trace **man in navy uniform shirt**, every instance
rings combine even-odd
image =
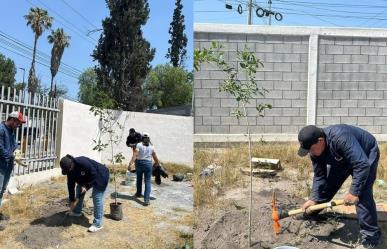
[[[332,199],[349,175],[352,175],[352,183],[348,193],[344,196],[344,203],[347,205],[356,205],[356,210],[360,228],[360,244],[358,248],[374,248],[379,242],[381,235],[381,231],[377,223],[377,215],[375,202],[373,196],[373,186],[376,176],[379,157],[380,153],[375,137],[365,130],[349,125],[340,124],[329,126],[323,129],[310,125],[301,129],[298,135],[298,139],[300,143],[300,147],[298,152],[299,156],[305,156],[309,154],[313,165],[314,175],[311,195],[308,201],[302,207],[305,211],[309,206],[329,201]]]

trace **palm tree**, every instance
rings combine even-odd
[[[43,32],[51,27],[53,18],[49,16],[47,11],[43,9],[37,7],[35,8],[31,8],[28,14],[24,16],[27,21],[27,26],[29,26],[30,25],[35,35],[34,40],[33,55],[31,67],[29,72],[28,81],[28,90],[32,92],[36,92],[37,86],[37,82],[38,84],[35,74],[35,65],[36,47],[38,38],[42,35]]]
[[[53,81],[58,71],[63,53],[65,48],[69,46],[70,36],[66,35],[63,30],[62,28],[58,29],[54,31],[52,31],[51,35],[48,36],[48,42],[52,44],[53,44],[53,46],[51,52],[51,64],[50,68],[51,74],[51,79],[50,96],[53,96]]]

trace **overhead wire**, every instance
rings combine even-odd
[[[68,21],[59,14],[54,10],[38,0],[36,1],[38,1],[46,8],[56,14],[60,19],[57,19],[56,21],[81,38],[86,41],[94,45],[96,44],[94,43],[98,41],[91,37],[90,37],[83,33],[83,31],[79,29],[79,28],[75,26],[77,28],[75,29],[69,26],[60,20],[61,19],[63,19],[65,22],[70,23],[69,21]],[[39,6],[29,1],[31,0],[25,0],[32,6]],[[71,23],[70,25],[73,26],[75,25]]]
[[[0,37],[2,37],[17,45],[27,49],[27,50],[32,52],[33,50],[32,46],[29,45],[11,36],[0,30]],[[76,74],[78,74],[82,73],[82,71],[65,63],[66,62],[61,62],[61,68],[68,70]],[[36,50],[36,55],[46,59],[49,60],[51,60],[51,56],[37,49]]]
[[[362,4],[346,4],[340,3],[314,2],[297,1],[293,0],[277,0],[274,2],[279,2],[296,4],[313,5],[318,5],[328,7],[349,8],[358,8],[356,7],[365,8],[378,8],[378,9],[387,7],[384,5],[380,5]]]
[[[9,48],[11,48],[26,55],[27,54],[32,60],[32,52],[30,51],[24,50],[0,38],[0,44],[1,44],[8,47]],[[73,73],[62,69],[58,69],[58,71],[71,77],[77,78],[79,76]],[[39,61],[45,64],[50,65],[50,61],[48,61],[44,59],[39,56],[36,56],[35,59],[36,61],[40,60]]]
[[[310,2],[290,0],[278,0],[272,3],[276,6],[272,9],[279,10],[283,10],[280,12],[284,14],[295,15],[299,15],[308,16],[330,24],[336,26],[340,26],[339,24],[330,20],[327,20],[327,18],[363,20],[378,22],[383,21],[387,21],[387,18],[377,16],[380,15],[380,12],[360,11],[355,10],[351,11],[345,10],[337,10],[338,7],[349,7],[363,8],[367,7],[380,8],[386,8],[386,5],[377,5],[351,4],[351,5],[340,3],[334,3]],[[219,0],[217,1],[232,4],[247,4],[247,1],[237,0],[233,0],[223,1]],[[217,13],[228,12],[224,10],[199,10],[195,12],[212,13]],[[286,8],[286,5],[298,6],[302,7],[306,9],[306,11],[300,8],[295,9],[293,8]],[[312,12],[308,9],[322,10],[324,12]],[[348,15],[342,13],[361,14],[363,16],[355,15]],[[256,4],[255,2],[254,7],[264,7],[260,4]],[[337,13],[339,14],[332,14],[332,12]]]
[[[0,44],[0,48],[2,48],[8,51],[18,55],[27,59],[32,60],[32,57],[27,56],[24,54],[20,52],[12,50],[12,49],[5,47]],[[38,60],[36,60],[36,63],[48,68],[50,68],[50,65],[48,65]],[[72,78],[78,79],[78,77],[76,77],[72,75],[71,75],[61,72],[65,75]]]
[[[78,11],[74,8],[68,3],[65,0],[61,0],[64,4],[72,10],[85,21],[92,26],[97,29],[99,28],[90,21],[83,15]]]

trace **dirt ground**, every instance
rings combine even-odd
[[[6,229],[0,233],[0,248],[11,249],[75,248],[79,249],[96,248],[176,248],[180,248],[186,244],[192,244],[192,210],[193,206],[192,195],[193,190],[190,182],[174,182],[163,179],[162,185],[156,185],[152,182],[151,205],[147,207],[143,205],[143,200],[134,197],[135,187],[119,185],[118,192],[119,201],[123,203],[123,210],[124,218],[120,221],[109,220],[109,203],[113,202],[114,188],[113,184],[109,184],[109,188],[106,195],[104,209],[105,216],[103,229],[96,233],[88,233],[87,228],[91,225],[93,218],[92,200],[89,191],[85,197],[85,206],[83,210],[84,215],[79,218],[71,218],[64,215],[68,211],[67,190],[66,182],[62,179],[61,181],[52,181],[42,184],[39,191],[43,194],[53,189],[62,189],[58,194],[49,196],[43,203],[34,203],[33,196],[30,204],[39,210],[30,217],[13,215],[6,225]],[[11,206],[16,195],[11,197],[7,205]]]
[[[359,231],[357,220],[345,218],[332,212],[325,212],[316,217],[307,219],[301,215],[280,220],[281,230],[279,235],[275,236],[273,230],[273,223],[271,217],[271,205],[272,191],[275,190],[277,198],[277,206],[281,209],[288,210],[298,208],[305,201],[296,197],[295,192],[302,191],[300,182],[289,180],[281,176],[273,178],[262,178],[254,177],[253,188],[252,237],[253,249],[267,249],[285,245],[305,249],[315,248],[324,249],[337,249],[352,248],[358,239]],[[248,223],[249,189],[247,184],[249,177],[243,176],[244,186],[230,189],[225,192],[212,204],[194,208],[194,241],[195,249],[209,249],[213,248],[226,249],[248,248]],[[387,222],[379,222],[383,232],[387,237]],[[344,186],[336,196],[338,198],[347,192]],[[385,236],[384,243],[380,248],[387,248],[387,239]],[[383,192],[377,196],[387,197]]]

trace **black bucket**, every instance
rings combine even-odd
[[[112,202],[114,203],[110,203],[110,215],[111,219],[116,220],[121,220],[123,219],[122,204],[123,203],[118,202],[116,203]]]

